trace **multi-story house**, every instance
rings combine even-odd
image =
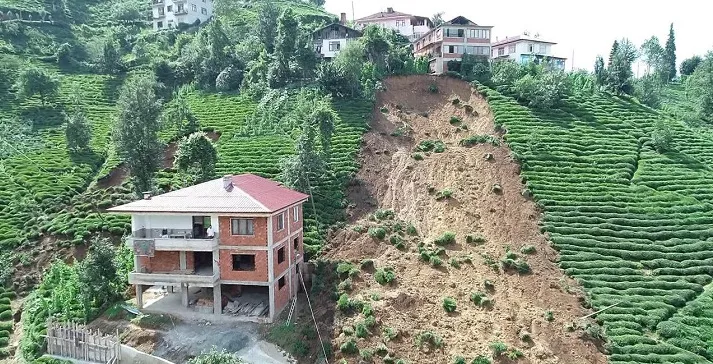
[[[205,313],[229,315],[252,321],[271,322],[298,292],[298,282],[303,263],[303,204],[309,196],[289,189],[273,181],[254,175],[246,174],[226,177],[156,196],[145,194],[144,199],[109,209],[113,213],[131,214],[133,232],[126,242],[133,249],[135,270],[129,276],[129,283],[135,285],[138,308],[156,311],[173,311],[185,307]],[[164,297],[144,308],[144,292],[149,288],[164,289]],[[172,304],[161,303],[162,299]]]
[[[431,73],[440,74],[448,71],[448,62],[453,61],[460,61],[463,54],[471,54],[486,57],[490,57],[491,41],[491,34],[492,26],[479,25],[462,16],[459,16],[447,22],[446,22],[425,34],[412,43],[415,57],[424,56],[429,59],[429,65]]]
[[[314,31],[312,36],[315,51],[324,59],[331,59],[337,56],[341,50],[345,48],[348,43],[362,36],[361,32],[346,26],[346,13],[342,13],[340,23],[334,23],[321,28]]]
[[[542,40],[538,36],[532,37],[528,35],[520,35],[513,37],[507,37],[503,40],[495,42],[492,46],[491,55],[494,60],[508,59],[523,64],[527,63],[531,61],[539,62],[546,60],[552,65],[563,70],[565,69],[566,58],[561,57],[557,57],[552,54],[552,47],[558,43]]]
[[[202,23],[210,19],[213,15],[213,11],[214,7],[213,0],[151,0],[152,4],[153,24],[153,29],[156,30],[176,28],[182,23],[187,24],[193,24],[198,21]]]
[[[362,29],[369,25],[378,25],[389,29],[393,29],[408,38],[412,41],[422,36],[433,28],[433,24],[430,18],[408,14],[396,11],[390,7],[384,12],[380,12],[355,20],[357,29]]]

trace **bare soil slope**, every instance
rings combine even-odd
[[[532,201],[524,197],[518,164],[512,160],[507,146],[483,143],[468,147],[458,145],[461,140],[473,135],[489,135],[499,140],[487,102],[472,90],[469,84],[455,79],[426,76],[392,77],[385,82],[386,91],[379,94],[370,131],[365,135],[360,158],[362,167],[349,193],[349,226],[332,233],[326,255],[329,259],[350,261],[357,267],[365,259],[373,259],[375,268],[362,269],[345,290],[353,300],[360,300],[373,306],[377,323],[370,328],[366,338],[358,338],[350,330],[366,320],[362,313],[337,313],[334,329],[336,358],[356,362],[362,360],[358,354],[347,355],[336,350],[353,337],[359,349],[373,352],[376,359],[385,356],[404,359],[411,363],[449,363],[458,355],[469,361],[479,355],[492,356],[491,343],[499,341],[524,353],[517,363],[605,363],[606,359],[593,342],[583,339],[581,331],[570,327],[587,313],[580,305],[575,284],[567,279],[554,262],[558,256],[538,229],[540,214]],[[447,244],[439,255],[443,265],[435,266],[422,259],[420,250],[437,248],[431,242],[446,232],[455,232],[456,243]],[[530,265],[531,274],[521,274],[498,267],[508,247]],[[424,140],[441,140],[447,148],[442,153],[418,152],[424,160],[414,158],[415,148]],[[443,346],[423,344],[420,350],[415,343],[419,334],[430,331],[443,339]],[[374,278],[376,269],[392,266],[396,279],[391,284],[381,285]],[[477,291],[494,301],[491,307],[479,307],[469,299]],[[392,328],[399,335],[379,350],[385,328]],[[442,306],[444,297],[452,297],[457,305],[455,312],[447,313]],[[371,236],[366,230],[381,227],[388,232],[383,240]],[[394,218],[374,218],[376,210],[394,210]],[[397,232],[410,224],[416,228],[417,235]],[[519,251],[525,245],[534,246],[534,253],[524,254]],[[444,189],[453,192],[450,198],[437,198]],[[494,362],[511,362],[501,355]],[[486,279],[495,287],[484,287]],[[466,242],[467,235],[474,237],[470,243]]]

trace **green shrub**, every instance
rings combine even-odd
[[[358,347],[355,339],[351,338],[350,338],[340,346],[340,351],[344,354],[348,355],[353,354],[355,354],[359,352],[359,348]]]
[[[384,228],[380,227],[371,227],[373,228],[369,228],[368,232],[371,237],[375,239],[382,240],[386,237],[386,231]]]
[[[467,364],[465,358],[461,356],[455,356],[452,361],[453,364]]]
[[[461,268],[460,267],[460,262],[457,258],[453,257],[449,260],[449,264],[453,267],[457,269]]]
[[[452,191],[449,189],[447,188],[437,192],[436,196],[436,200],[450,199],[452,196]]]
[[[367,230],[364,226],[358,225],[356,225],[352,227],[352,230],[358,233],[363,233],[367,231]]]
[[[483,236],[476,234],[470,234],[466,236],[466,242],[467,244],[471,244],[480,245],[486,242],[486,240]]]
[[[520,250],[521,253],[524,254],[532,254],[536,252],[536,249],[534,245],[523,245]]]
[[[438,267],[442,266],[443,262],[441,258],[439,256],[435,255],[431,255],[427,257],[429,262],[433,267]]]
[[[456,237],[455,233],[451,232],[446,232],[434,240],[434,243],[441,246],[445,246],[450,244],[454,244],[456,241]]]
[[[370,259],[363,259],[360,264],[360,266],[362,270],[366,270],[373,269],[374,267],[374,260]]]
[[[500,141],[493,136],[489,135],[473,135],[469,137],[464,139],[459,142],[459,145],[466,147],[470,147],[479,144],[491,144],[495,146],[500,145]]]
[[[453,105],[457,105],[460,104],[460,100],[459,98],[455,98],[451,101]]]
[[[508,349],[507,345],[501,341],[494,341],[489,344],[489,348],[493,351],[493,356],[498,357],[505,353]]]
[[[349,311],[352,308],[350,302],[348,294],[344,293],[339,296],[337,303],[337,307],[340,311],[345,312]]]
[[[442,141],[438,140],[424,140],[417,145],[416,149],[421,152],[430,152],[441,153],[445,151],[446,147]]]
[[[365,323],[357,323],[355,326],[355,336],[359,338],[364,338],[368,336],[369,332],[367,328],[364,324]]]
[[[450,119],[450,124],[453,125],[458,125],[462,123],[462,119],[456,116],[452,116]]]
[[[445,311],[449,313],[455,312],[457,307],[455,299],[451,297],[444,297],[442,305]]]
[[[337,288],[341,291],[351,291],[353,287],[352,286],[352,280],[349,278],[346,279],[338,284]]]
[[[388,113],[389,111],[390,110],[386,107],[382,107],[381,109],[380,107],[380,111],[383,113]]]
[[[525,355],[519,350],[515,348],[511,348],[507,353],[507,355],[508,359],[513,360],[515,360]]]
[[[360,357],[365,361],[370,362],[371,362],[373,357],[373,353],[372,350],[368,349],[361,349],[359,352]]]
[[[443,347],[443,342],[442,338],[438,335],[430,331],[422,331],[417,335],[415,340],[416,344],[420,349],[424,344],[432,347],[439,348]]]
[[[409,224],[406,229],[406,233],[409,235],[413,236],[417,236],[418,234],[416,227],[414,225],[409,223]]]
[[[378,220],[390,220],[394,218],[395,214],[393,210],[387,209],[378,209],[374,214],[375,218]]]
[[[364,324],[365,324],[367,328],[372,328],[376,326],[376,318],[372,315],[365,317]]]
[[[544,315],[545,320],[550,322],[554,320],[554,315],[552,311],[551,310],[547,310]]]
[[[424,158],[422,154],[418,153],[413,153],[412,156],[413,159],[419,161],[423,160]]]
[[[430,93],[435,94],[439,92],[439,90],[438,86],[434,83],[433,83],[429,85],[428,90]]]
[[[392,235],[389,240],[389,242],[393,245],[397,246],[399,245],[403,245],[403,239],[401,236],[397,235]]]
[[[346,336],[350,336],[354,335],[354,328],[351,326],[346,326],[342,328],[342,334],[343,332]]]
[[[352,263],[348,262],[339,262],[336,269],[338,275],[342,276],[350,274],[351,271],[355,269],[354,265]]]
[[[373,316],[373,312],[374,313],[372,305],[368,303],[363,304],[362,313],[365,317],[372,316]]]
[[[398,337],[398,330],[390,327],[384,327],[383,330],[382,329],[384,341],[393,341],[394,339]]]
[[[492,364],[491,360],[485,356],[483,355],[478,355],[477,357],[472,360],[470,364]]]
[[[382,284],[380,285],[385,285],[389,284],[394,281],[396,277],[392,267],[386,267],[384,268],[380,268],[375,272],[374,277],[377,283]]]

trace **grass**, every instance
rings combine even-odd
[[[713,322],[702,318],[713,313],[708,286],[712,282],[713,232],[709,225],[713,220],[713,187],[710,183],[713,145],[709,126],[691,127],[681,119],[687,111],[682,91],[673,86],[664,91],[677,97],[666,97],[665,106],[672,113],[663,114],[630,101],[602,94],[565,98],[560,109],[533,111],[494,91],[481,88],[486,94],[497,126],[507,130],[506,140],[522,167],[522,177],[535,202],[544,213],[542,228],[560,254],[560,267],[583,285],[593,309],[600,309],[618,302],[627,304],[598,314],[597,319],[606,330],[611,363],[677,362],[686,364],[713,363],[713,352],[707,349]],[[649,141],[656,124],[662,120],[669,124],[672,136],[671,150],[660,154]]]

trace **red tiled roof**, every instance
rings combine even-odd
[[[143,199],[108,209],[108,211],[118,213],[247,213],[269,214],[306,200],[309,196],[285,187],[274,181],[251,174],[245,174],[229,177],[233,183],[226,190],[223,178],[217,179],[178,190],[155,196],[149,199]]]
[[[357,24],[359,22],[374,20],[378,20],[384,18],[408,17],[412,17],[412,15],[396,11],[391,11],[393,12],[380,12],[361,18],[356,20]]]
[[[274,181],[251,174],[245,174],[232,177],[233,185],[241,190],[273,212],[277,211],[284,208],[304,200],[308,198],[308,195],[289,189]]]

